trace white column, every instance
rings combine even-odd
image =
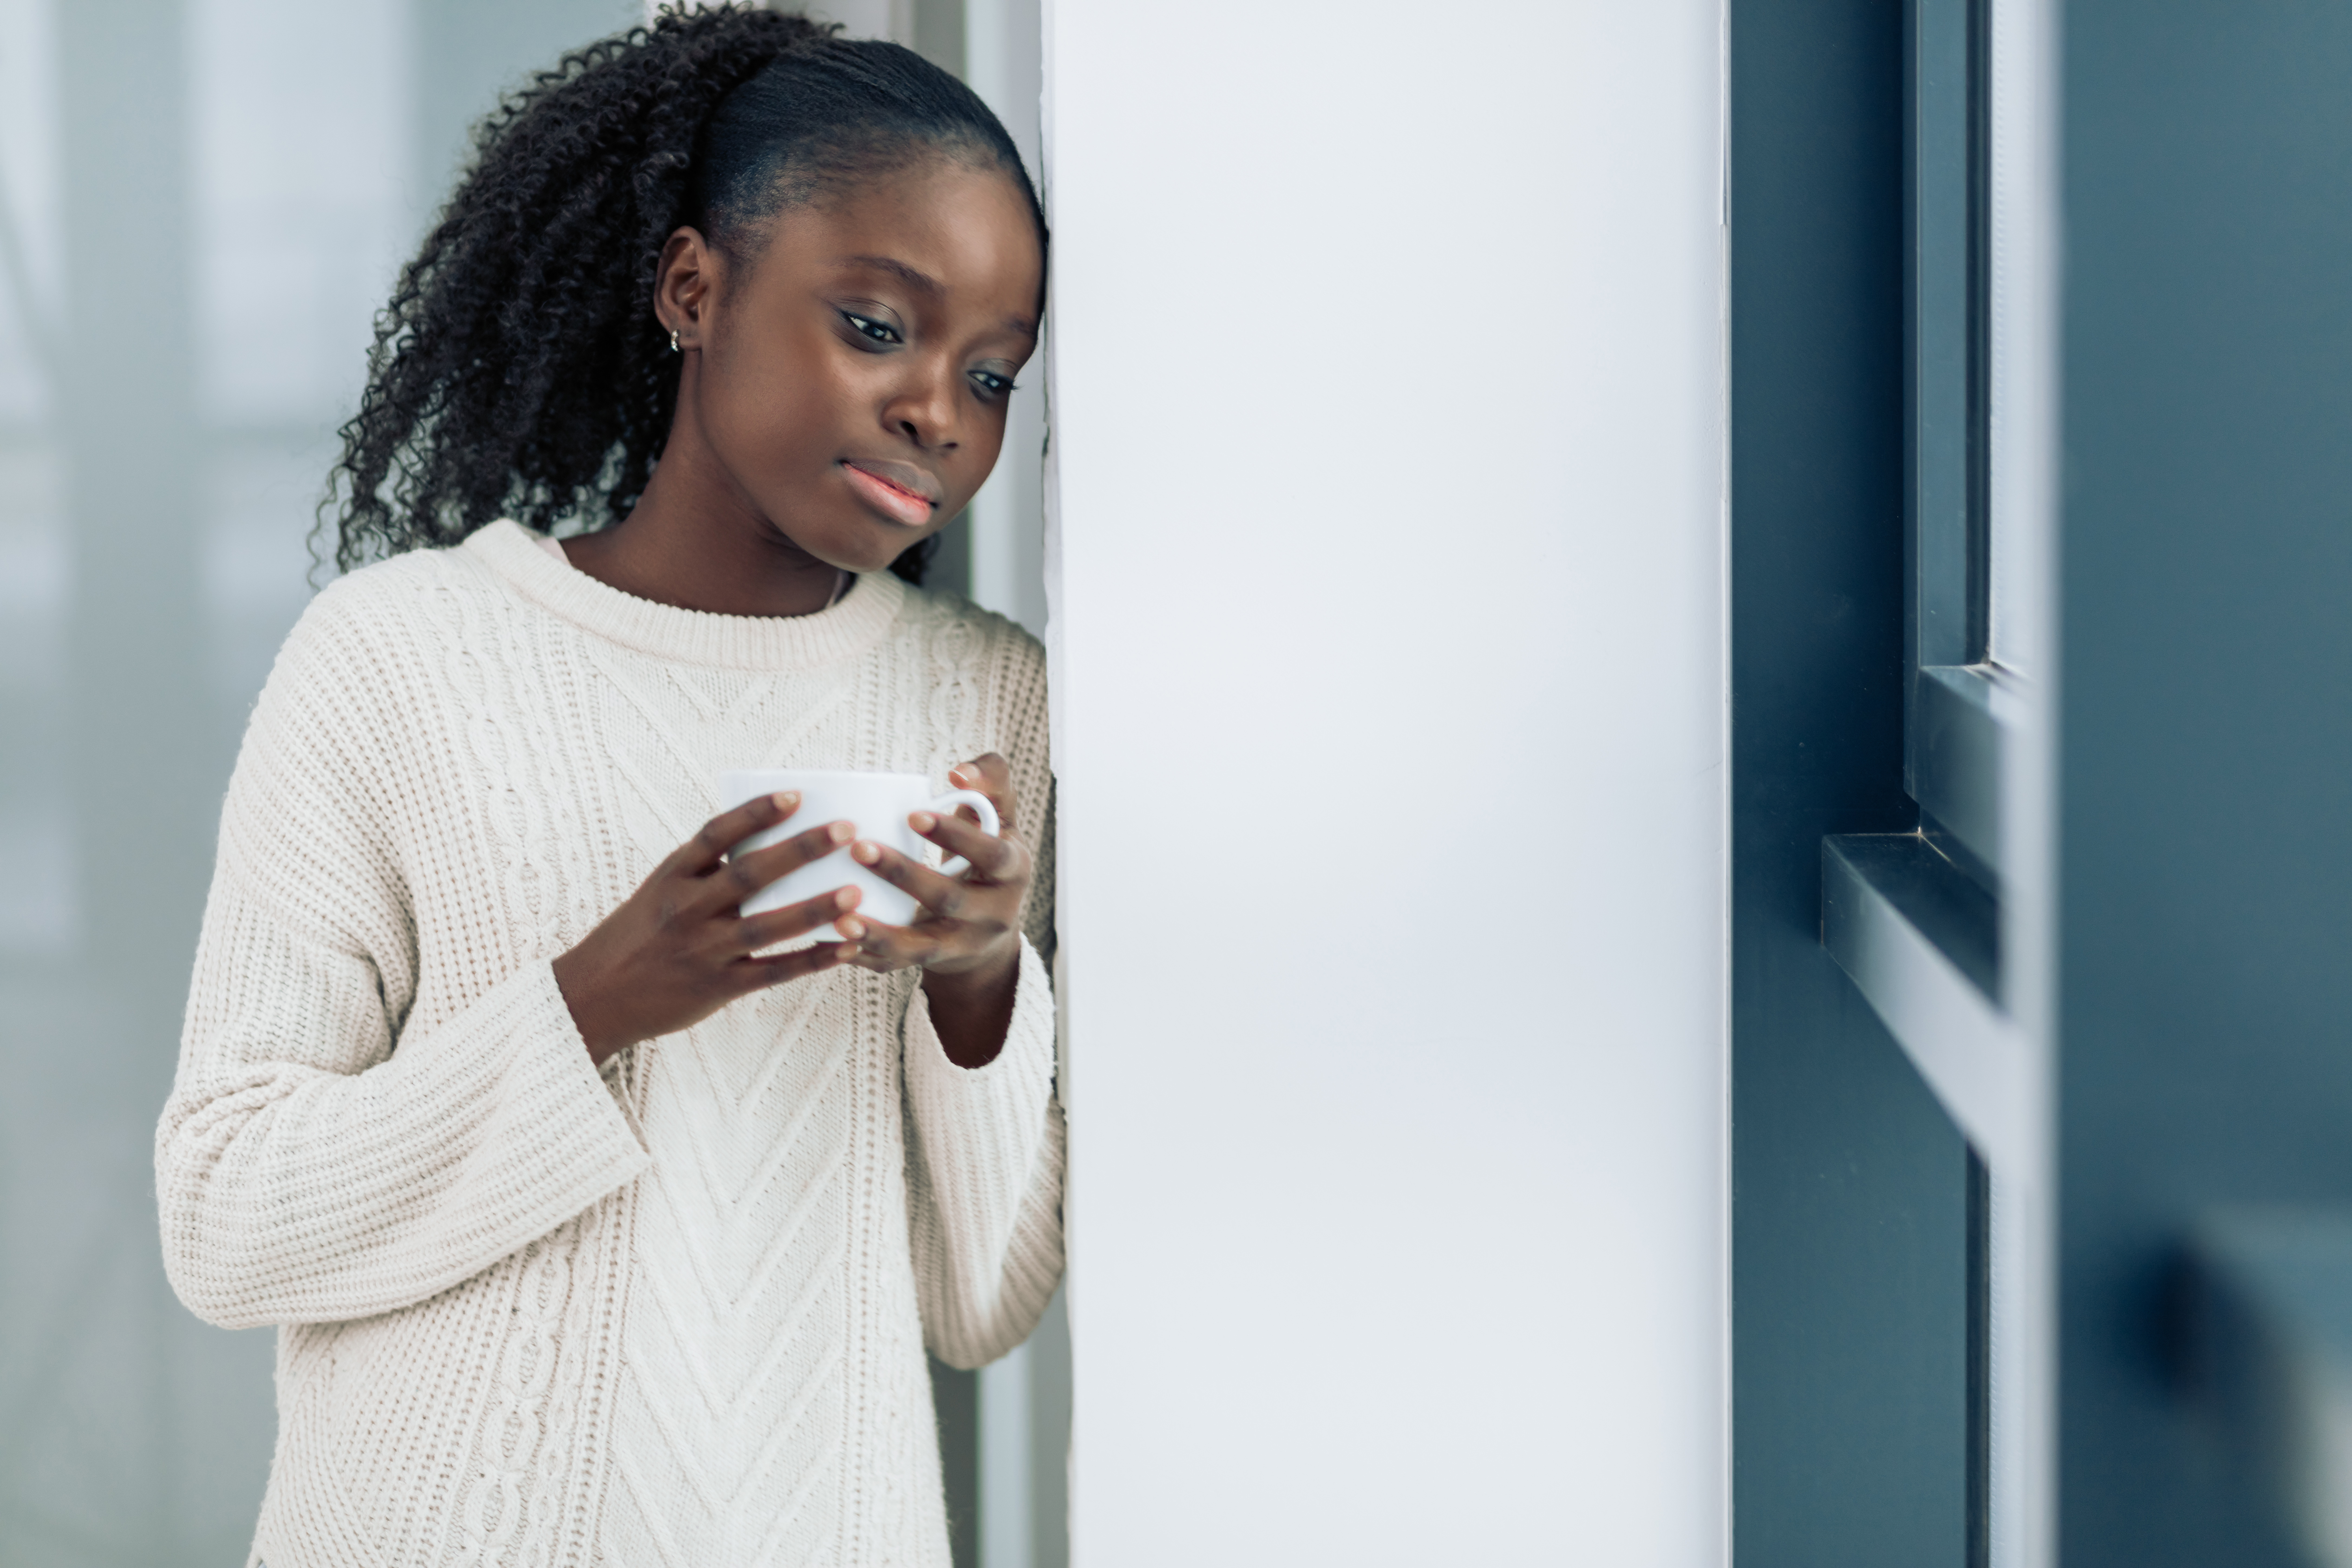
[[[1717,0],[1472,0],[1446,8],[1199,0],[1176,12],[1120,0],[1051,0],[1044,21],[1055,226],[1055,686],[1071,1124],[1072,1561],[1082,1568],[1556,1563],[1683,1568],[1727,1562],[1728,1523],[1722,9]]]

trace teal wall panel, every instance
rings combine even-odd
[[[1735,1559],[1741,1568],[1961,1567],[1966,1543],[1966,1210],[1964,1143],[1898,1047],[1820,944],[1820,839],[1830,833],[1908,831],[1916,816],[1903,791],[1903,92],[1901,6],[1836,0],[1731,5],[1734,1287]]]
[[[2305,0],[2239,5],[2074,0],[2064,9],[2065,199],[2061,891],[2062,1524],[2067,1568],[2290,1562],[2182,1365],[2175,1262],[2186,1226],[2203,1206],[2229,1202],[2352,1203],[2352,6]]]

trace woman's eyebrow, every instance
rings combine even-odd
[[[866,255],[845,258],[842,265],[875,268],[893,275],[910,287],[932,295],[942,293],[942,286],[929,275],[908,264],[888,257]]]

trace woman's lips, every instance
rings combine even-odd
[[[896,482],[855,463],[844,462],[842,466],[853,488],[869,505],[886,516],[906,526],[919,526],[929,522],[936,502],[909,487],[908,483]]]

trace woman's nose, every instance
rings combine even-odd
[[[886,412],[886,420],[899,433],[924,449],[951,448],[960,443],[960,408],[951,368],[928,369],[912,379]]]

